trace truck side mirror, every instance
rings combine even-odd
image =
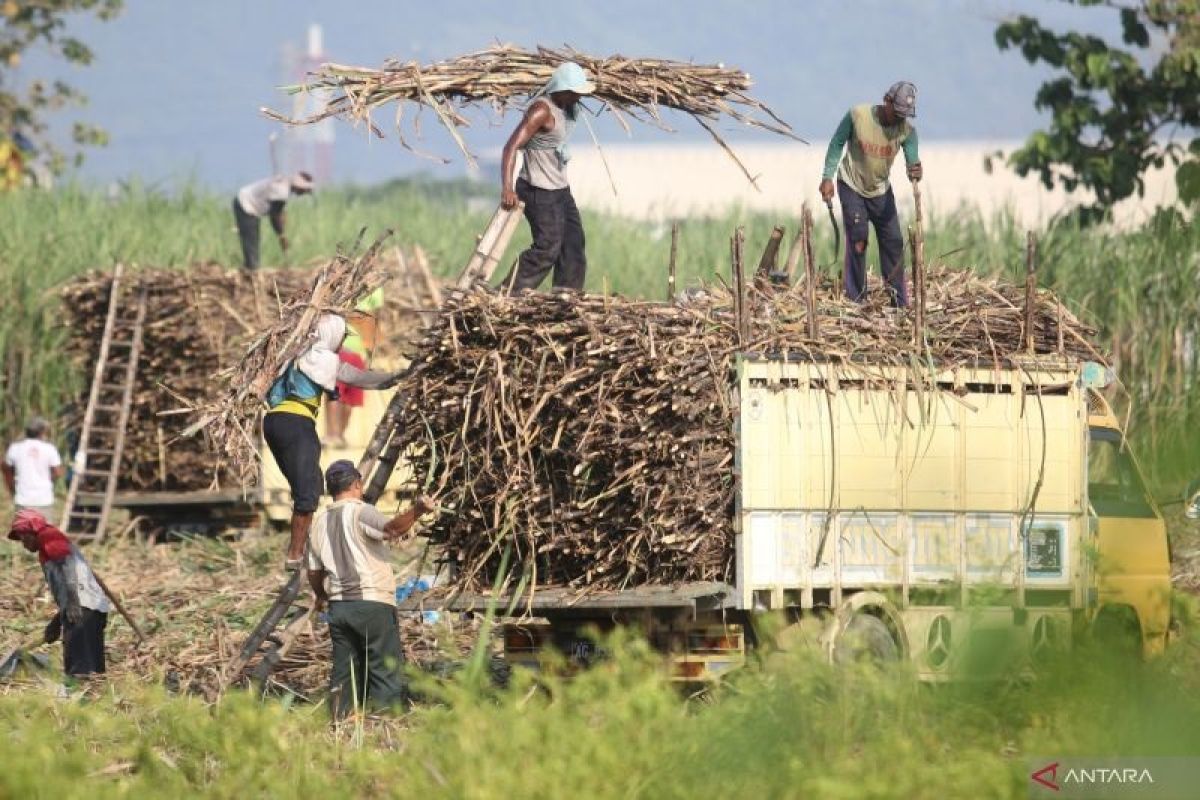
[[[1185,495],[1185,516],[1189,519],[1200,519],[1200,479],[1195,479],[1189,486]]]

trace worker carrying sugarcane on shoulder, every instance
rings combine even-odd
[[[409,510],[389,518],[363,499],[363,478],[349,460],[337,460],[325,471],[325,484],[334,502],[316,518],[307,563],[309,580],[319,608],[327,607],[332,647],[331,710],[335,721],[343,718],[354,708],[394,706],[404,701],[406,695],[402,671],[404,660],[395,613],[396,585],[388,544],[406,536],[420,517],[436,508],[432,500],[419,496]]]
[[[50,524],[40,512],[32,509],[18,511],[12,521],[8,538],[20,542],[26,550],[37,555],[58,611],[45,628],[44,640],[48,645],[62,638],[64,670],[69,676],[82,677],[104,674],[106,670],[105,651],[105,630],[111,605],[89,564],[76,546],[57,528]]]
[[[579,211],[571,192],[567,174],[568,140],[582,111],[581,97],[594,93],[595,87],[582,67],[572,62],[565,62],[556,68],[549,82],[534,98],[519,125],[510,136],[503,149],[501,206],[511,210],[521,200],[532,234],[532,245],[520,255],[514,276],[510,275],[503,283],[514,291],[537,288],[552,270],[554,288],[583,289],[586,273],[585,236]],[[514,186],[514,171],[518,149],[524,153],[522,168]]]
[[[263,422],[264,438],[291,490],[293,504],[290,538],[284,567],[289,570],[300,569],[309,528],[321,494],[322,478],[320,466],[321,444],[317,433],[316,422],[323,397],[337,398],[337,382],[365,389],[387,389],[398,383],[400,374],[361,369],[340,360],[339,351],[346,337],[347,327],[345,319],[337,314],[324,314],[319,318],[307,350],[288,365],[270,388],[267,400],[269,408]]]
[[[819,191],[824,201],[830,203],[835,189],[833,179],[837,171],[837,192],[841,203],[845,234],[844,285],[847,296],[861,302],[867,294],[866,255],[870,223],[875,228],[882,274],[888,285],[893,306],[908,305],[903,262],[903,238],[889,175],[896,154],[903,148],[909,179],[916,181],[922,177],[916,130],[908,120],[916,115],[916,88],[911,82],[901,81],[891,85],[880,105],[864,104],[851,108],[842,119],[828,147]]]
[[[300,196],[311,193],[313,189],[313,179],[309,173],[301,171],[291,175],[277,175],[260,180],[242,187],[234,198],[232,206],[236,225],[243,254],[243,266],[247,271],[259,268],[261,218],[267,216],[277,237],[285,257],[289,249],[289,241],[286,235],[285,205],[292,195]]]

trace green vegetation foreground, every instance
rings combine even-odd
[[[526,676],[500,692],[484,688],[471,673],[429,692],[434,699],[401,719],[330,731],[326,709],[257,701],[247,693],[232,693],[214,706],[132,680],[110,684],[88,699],[55,700],[53,690],[0,697],[1,795],[11,797],[455,797],[464,798],[560,797],[681,798],[718,796],[858,798],[1025,797],[1037,760],[1070,757],[1194,755],[1200,747],[1200,688],[1195,673],[1195,641],[1152,665],[1114,664],[1086,653],[1030,679],[983,685],[925,686],[901,674],[841,671],[797,657],[748,671],[711,699],[687,702],[664,680],[643,645],[618,643],[616,660],[569,682],[550,681],[539,688]]]

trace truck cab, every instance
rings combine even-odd
[[[1135,459],[1113,413],[1100,395],[1094,394],[1089,398],[1088,477],[1089,517],[1096,555],[1095,583],[1089,616],[1093,631],[1112,640],[1115,647],[1125,642],[1148,656],[1160,654],[1166,646],[1170,621],[1170,550],[1164,521],[1147,490]]]

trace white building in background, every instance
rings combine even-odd
[[[757,192],[725,152],[712,142],[603,145],[612,181],[596,148],[584,140],[573,146],[570,168],[572,191],[581,206],[640,219],[658,220],[700,214],[719,214],[736,207],[796,217],[805,199],[819,209],[821,203],[817,190],[827,145],[741,143],[732,146],[758,183]],[[963,207],[977,209],[986,222],[1001,210],[1010,209],[1021,226],[1036,226],[1072,205],[1089,202],[1089,193],[1045,189],[1035,176],[1022,178],[998,161],[990,174],[984,168],[985,157],[998,151],[1011,152],[1019,142],[921,142],[920,151],[926,177],[921,186],[926,214],[949,214]],[[1145,196],[1121,202],[1114,211],[1117,225],[1135,225],[1147,219],[1158,205],[1174,203],[1176,198],[1173,167],[1148,173]],[[892,170],[898,203],[911,208],[911,197],[901,158]]]

